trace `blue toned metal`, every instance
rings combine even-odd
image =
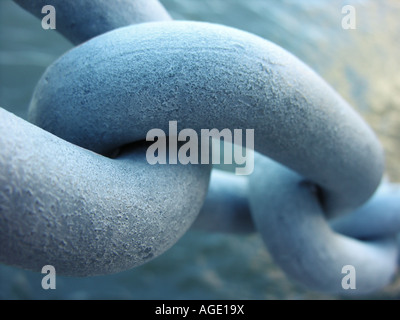
[[[146,23],[117,29],[92,39],[68,52],[48,68],[36,87],[29,110],[31,122],[66,140],[99,153],[108,153],[121,146],[136,141],[144,140],[148,131],[156,127],[168,132],[169,120],[178,121],[178,130],[189,127],[199,132],[203,128],[255,129],[255,149],[287,166],[320,185],[324,194],[324,206],[329,213],[342,213],[356,208],[372,195],[380,181],[383,169],[383,156],[381,147],[373,132],[345,101],[320,77],[295,57],[281,48],[259,37],[236,29],[208,23],[175,21]]]
[[[384,181],[372,198],[364,205],[350,214],[339,217],[330,222],[331,227],[335,230],[341,233],[352,237],[364,239],[375,239],[385,237],[395,236],[400,230],[400,185],[386,182]]]
[[[256,231],[254,225],[251,215],[248,199],[248,179],[243,176],[238,176],[231,173],[220,170],[212,170],[209,187],[206,199],[197,219],[193,224],[193,228],[215,232],[238,233],[248,233]]]
[[[142,264],[159,255],[172,246],[187,231],[200,210],[207,191],[210,167],[193,165],[153,166],[147,163],[144,146],[129,150],[115,159],[107,158],[69,143],[27,122],[0,108],[0,262],[36,271],[48,264],[54,265],[58,274],[81,276],[96,275],[119,272]]]
[[[172,20],[158,1],[82,1],[74,3],[65,1],[16,1],[19,5],[40,18],[42,5],[54,5],[57,13],[57,29],[75,44],[83,43],[65,54],[49,67],[38,83],[29,108],[30,124],[0,108],[0,262],[37,271],[44,265],[53,264],[59,274],[84,276],[114,273],[140,265],[161,254],[175,243],[192,225],[214,231],[250,232],[256,229],[260,232],[276,261],[288,275],[312,289],[324,292],[360,294],[377,290],[388,284],[397,267],[398,249],[394,238],[399,229],[399,193],[381,189],[371,198],[380,183],[384,167],[382,148],[374,133],[356,112],[319,76],[293,55],[272,43],[252,34],[217,24]],[[169,121],[177,121],[178,129],[191,128],[200,133],[200,129],[254,129],[257,154],[254,174],[249,177],[235,177],[225,172],[213,171],[207,195],[210,172],[209,165],[148,165],[145,156],[146,146],[143,142],[149,130],[158,128],[168,132]],[[351,264],[357,269],[357,291],[343,291],[341,268]],[[117,149],[122,152],[113,159],[109,158]],[[387,214],[381,216],[377,209],[385,210]]]
[[[394,238],[383,238],[367,241],[362,241],[347,237],[333,231],[326,220],[318,198],[318,193],[314,185],[307,180],[290,170],[264,157],[257,155],[256,160],[255,173],[250,177],[249,190],[249,198],[251,210],[256,226],[274,259],[285,272],[293,279],[314,290],[339,294],[361,294],[369,293],[385,286],[392,280],[397,268],[398,251],[396,242]],[[347,265],[355,266],[356,274],[356,290],[344,290],[342,286],[342,268]]]
[[[116,1],[104,0],[82,0],[76,1],[54,0],[13,0],[19,5],[40,19],[46,15],[42,13],[42,8],[46,5],[52,5],[56,10],[56,30],[62,34],[74,44],[77,45],[99,35],[117,28],[133,24],[151,21],[156,21],[171,20],[171,18],[165,9],[158,0],[120,0]]]

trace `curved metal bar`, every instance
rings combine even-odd
[[[168,121],[177,120],[180,129],[193,128],[199,133],[204,128],[255,129],[255,149],[292,169],[296,173],[259,155],[248,189],[246,179],[231,178],[220,172],[213,173],[207,200],[195,225],[203,226],[212,220],[217,229],[251,232],[253,220],[276,260],[290,276],[316,290],[345,294],[341,285],[342,267],[351,263],[357,270],[357,290],[350,293],[366,293],[386,285],[394,274],[398,257],[395,240],[360,241],[335,233],[322,216],[348,213],[365,202],[375,191],[383,173],[383,156],[380,144],[368,126],[335,91],[303,63],[280,47],[249,33],[213,24],[190,22],[154,22],[112,30],[130,24],[170,18],[158,1],[120,1],[117,6],[109,1],[82,1],[72,6],[64,1],[54,0],[50,3],[14,0],[40,18],[43,4],[57,5],[57,29],[75,44],[88,41],[69,52],[49,67],[37,86],[30,108],[30,119],[39,126],[70,142],[99,153],[107,154],[130,143],[143,140],[150,129],[159,128],[168,132]],[[121,271],[143,263],[165,251],[189,228],[203,203],[208,183],[209,166],[150,166],[144,157],[145,146],[130,148],[116,159],[109,159],[68,143],[0,109],[0,247],[0,261],[35,270],[52,263],[61,274],[78,275],[94,275]],[[356,214],[333,221],[332,226],[339,231],[353,224],[359,216],[377,210],[369,203]],[[217,222],[229,211],[234,213],[224,225]],[[322,191],[322,202],[315,192],[315,183]],[[249,218],[247,198],[249,197],[253,219]]]
[[[398,184],[383,183],[371,199],[361,207],[352,213],[344,216],[339,217],[330,222],[331,227],[336,231],[340,233],[351,237],[365,239],[376,239],[384,237],[394,236],[400,232],[400,185]]]
[[[155,21],[166,21],[172,19],[158,0],[120,0],[116,1],[104,0],[82,0],[76,1],[54,0],[13,0],[19,5],[40,19],[46,15],[42,13],[42,8],[47,5],[52,5],[56,10],[56,30],[62,34],[74,44],[77,45],[99,35],[120,27],[144,22]]]
[[[214,232],[239,233],[249,233],[257,231],[251,216],[251,212],[248,197],[248,179],[242,176],[238,176],[232,173],[219,170],[213,170],[211,176],[209,190],[203,206],[198,217],[193,226],[194,228]],[[336,232],[356,239],[371,240],[390,237],[400,234],[400,184],[383,181],[373,196],[363,205],[353,212],[327,221],[331,228]],[[264,208],[265,214],[273,214],[274,207],[270,207],[266,204]],[[262,190],[267,194],[269,190]]]
[[[177,120],[179,129],[192,128],[200,134],[202,128],[255,129],[255,149],[289,167],[321,186],[324,194],[324,205],[328,213],[348,212],[365,202],[375,190],[381,179],[383,168],[382,148],[373,132],[355,111],[322,79],[296,58],[281,48],[252,34],[219,25],[195,22],[153,22],[118,29],[99,36],[71,50],[49,67],[37,85],[30,108],[30,120],[39,126],[73,143],[100,153],[107,153],[120,146],[136,141],[144,140],[148,131],[156,127],[168,132],[169,121]]]
[[[398,251],[395,239],[391,239],[372,241],[361,241],[333,232],[326,221],[315,191],[315,187],[302,177],[290,170],[264,157],[257,155],[256,160],[255,173],[250,177],[249,192],[249,199],[252,213],[255,224],[275,260],[290,277],[312,289],[323,292],[341,294],[364,294],[380,289],[385,286],[392,280],[397,268]],[[345,290],[342,286],[342,281],[345,276],[342,272],[342,268],[348,265],[354,266],[356,274],[356,290]],[[266,207],[271,209],[266,213]]]
[[[0,262],[40,272],[43,265],[52,264],[59,274],[79,276],[96,275],[119,272],[142,264],[159,255],[172,246],[189,228],[198,214],[205,198],[209,181],[210,167],[193,165],[155,166],[147,164],[144,146],[126,151],[115,159],[110,159],[71,144],[29,123],[0,108]]]
[[[253,222],[247,197],[248,179],[243,176],[238,176],[228,172],[214,169],[211,173],[209,188],[204,204],[199,214],[192,227],[198,229],[213,232],[247,233],[256,231]]]

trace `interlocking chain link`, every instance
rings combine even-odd
[[[386,286],[396,273],[398,249],[395,237],[400,228],[398,187],[385,182],[374,195],[384,170],[382,149],[374,133],[355,111],[322,79],[294,56],[274,44],[249,33],[215,24],[185,21],[172,21],[165,9],[156,0],[90,1],[14,1],[38,17],[43,5],[50,4],[57,8],[57,29],[73,43],[79,45],[62,56],[48,68],[36,87],[29,110],[30,124],[0,108],[0,262],[37,271],[44,265],[51,264],[62,274],[78,276],[98,275],[117,272],[143,264],[166,251],[193,225],[215,231],[244,232],[258,230],[276,261],[289,276],[315,290],[336,293],[367,293]],[[247,178],[216,170],[210,175],[210,165],[151,165],[146,162],[144,140],[148,131],[156,127],[166,131],[169,120],[175,120],[184,128],[192,128],[199,133],[202,128],[255,129],[256,170]],[[351,264],[357,271],[357,291],[343,291],[341,268]],[[116,150],[120,150],[118,156],[109,158]]]

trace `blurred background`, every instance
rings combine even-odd
[[[400,77],[400,2],[396,0],[361,0],[355,1],[319,0],[160,0],[175,19],[205,21],[227,25],[251,32],[276,43],[296,55],[314,69],[344,97],[367,121],[378,135],[385,149],[387,161],[387,175],[391,181],[400,182]],[[327,295],[310,291],[288,279],[272,260],[258,234],[245,235],[212,234],[191,229],[175,246],[161,256],[143,266],[114,275],[85,278],[74,278],[57,276],[57,290],[43,290],[40,285],[43,275],[7,266],[0,265],[0,299],[272,299],[340,299],[344,297]],[[0,0],[0,106],[26,119],[27,109],[34,87],[47,66],[73,46],[54,30],[42,30],[40,21],[9,0]],[[400,299],[400,276],[391,285],[379,292],[358,298],[369,299]],[[354,5],[357,15],[357,30],[344,30],[341,23],[344,16],[341,12],[343,5]]]

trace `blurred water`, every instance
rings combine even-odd
[[[400,61],[400,3],[396,0],[375,1],[371,0],[348,1],[324,0],[166,0],[161,1],[175,19],[206,21],[224,24],[255,33],[280,45],[295,54],[318,72],[362,114],[378,134],[387,154],[387,172],[392,180],[400,181],[400,168],[398,161],[400,146]],[[290,281],[272,261],[258,235],[224,235],[190,231],[171,249],[160,257],[143,266],[115,275],[87,278],[57,277],[57,289],[45,291],[40,286],[42,275],[6,266],[0,266],[0,299],[269,299],[317,299],[322,298],[337,299],[341,297],[323,295],[309,291]],[[72,46],[56,32],[42,29],[40,21],[18,7],[10,0],[0,0],[0,106],[22,117],[26,117],[26,110],[35,85],[46,67]],[[357,30],[342,30],[341,25],[341,7],[347,3],[357,7]],[[364,298],[400,298],[400,280],[383,291]]]

